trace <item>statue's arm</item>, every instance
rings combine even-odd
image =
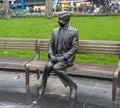
[[[78,36],[78,32],[77,29],[73,37],[72,46],[70,50],[64,54],[65,59],[68,59],[72,56],[77,52],[79,40]]]

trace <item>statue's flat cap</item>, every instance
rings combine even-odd
[[[58,16],[58,17],[62,18],[63,17],[71,16],[70,15],[68,12],[64,11],[63,11],[59,13]]]
[[[58,18],[58,22],[61,23],[65,24],[67,20],[68,23],[70,19],[70,14],[68,12],[64,11],[60,12],[59,11]]]

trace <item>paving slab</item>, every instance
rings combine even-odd
[[[78,98],[75,100],[70,100],[69,97],[69,87],[65,88],[59,79],[58,76],[54,75],[52,75],[49,77],[47,86],[45,94],[41,97],[38,100],[37,104],[33,105],[32,102],[38,98],[36,97],[40,96],[37,94],[37,90],[41,82],[41,79],[37,80],[37,79],[36,75],[31,75],[30,78],[30,91],[28,92],[26,92],[25,83],[25,78],[24,74],[18,73],[12,72],[14,73],[8,72],[0,72],[0,108],[120,108],[120,97],[118,97],[118,101],[116,103],[112,103],[112,82],[103,80],[92,79],[88,78],[74,77],[71,76],[72,79],[77,83],[78,87]],[[20,77],[18,79],[18,76],[22,76]]]

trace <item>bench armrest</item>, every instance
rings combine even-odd
[[[118,66],[117,64],[115,71],[114,72],[114,77],[118,77],[118,75],[120,71],[120,59],[118,62]]]
[[[120,74],[120,61],[119,59],[117,67],[115,71],[119,73],[117,74]]]
[[[40,56],[40,48],[39,50],[40,44],[40,40],[37,40],[36,43],[36,56],[34,60],[39,60]]]
[[[38,52],[37,51],[36,56],[34,60],[39,60],[40,56],[40,52]]]
[[[117,69],[118,73],[118,88],[120,88],[120,60],[119,60]]]
[[[118,64],[113,74],[113,79],[116,79],[117,80],[117,84],[116,87],[118,84],[118,88],[120,88],[120,59],[118,63]]]
[[[119,59],[118,65],[120,68],[120,61]]]

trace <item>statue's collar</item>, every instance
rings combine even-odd
[[[59,28],[62,29],[67,30],[69,26],[68,24],[62,27]]]

